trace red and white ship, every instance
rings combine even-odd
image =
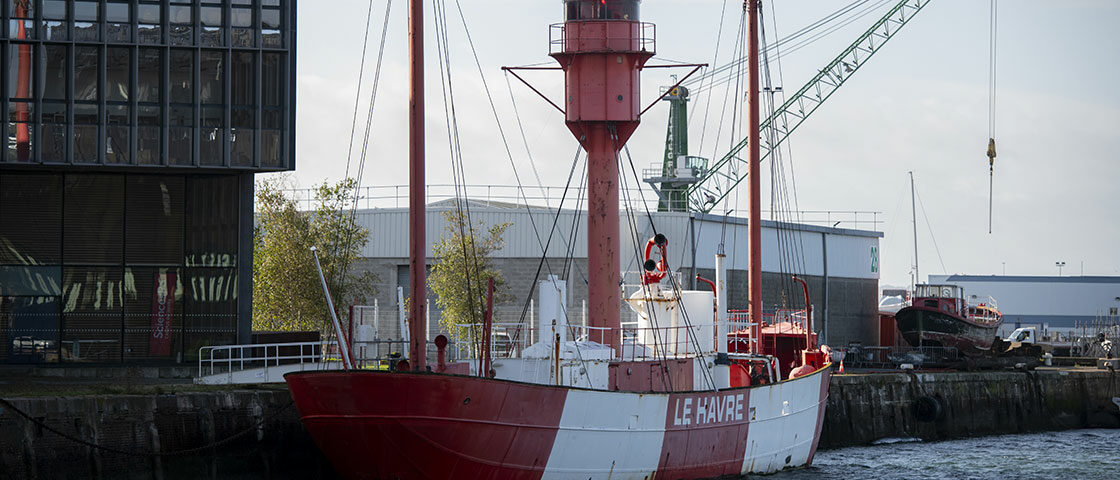
[[[566,22],[553,27],[553,54],[566,76],[564,111],[567,125],[588,153],[588,292],[588,328],[569,342],[566,320],[542,327],[542,341],[522,351],[518,358],[490,359],[488,344],[480,349],[485,358],[458,364],[444,362],[447,339],[437,336],[438,362],[431,367],[426,366],[423,172],[422,1],[411,0],[410,23],[413,58],[412,148],[410,158],[411,311],[409,359],[394,372],[355,370],[344,341],[339,345],[347,370],[291,373],[285,376],[304,425],[340,474],[347,478],[490,478],[653,479],[704,478],[774,471],[811,464],[818,443],[829,385],[828,347],[817,347],[809,312],[801,317],[805,323],[774,330],[775,334],[796,336],[799,342],[766,342],[761,313],[758,73],[751,71],[750,236],[750,319],[737,325],[727,319],[724,257],[718,256],[714,292],[681,290],[665,260],[667,239],[660,234],[649,240],[641,283],[626,301],[639,315],[638,329],[625,331],[620,326],[620,291],[618,153],[640,122],[639,72],[653,55],[652,25],[639,22],[639,0],[564,0]],[[757,0],[750,0],[752,65],[757,65]],[[785,375],[779,358],[800,364]],[[772,351],[779,345],[794,345],[789,352]]]

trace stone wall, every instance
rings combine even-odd
[[[1120,397],[1120,375],[1109,371],[1038,371],[1029,372],[981,372],[854,375],[832,376],[821,442],[822,448],[862,445],[884,438],[919,438],[925,440],[942,440],[962,437],[1082,428],[1120,428],[1120,405],[1114,404],[1113,398]]]
[[[15,480],[70,478],[141,478],[145,479],[186,478],[236,479],[241,478],[336,478],[328,463],[310,439],[300,422],[287,390],[282,388],[271,389],[156,395],[119,395],[7,399],[16,407],[36,420],[28,421],[6,406],[0,405],[0,478]],[[116,450],[99,449],[80,443],[75,439]],[[164,456],[152,456],[151,452],[181,452]],[[75,438],[69,439],[49,430],[51,429]]]

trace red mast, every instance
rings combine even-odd
[[[426,270],[425,189],[425,175],[424,84],[423,9],[422,0],[409,0],[410,94],[409,119],[410,123],[409,178],[409,222],[410,256],[409,362],[413,370],[424,371],[426,366]]]
[[[758,24],[758,0],[748,0],[749,35],[748,42],[749,87],[748,92],[749,114],[749,171],[748,175],[749,185],[749,245],[750,251],[748,263],[749,277],[749,310],[751,322],[761,326],[762,318],[761,281],[761,235],[760,222],[761,218],[760,149],[759,84],[758,68],[759,64]]]
[[[22,162],[31,160],[31,154],[30,113],[27,102],[20,102],[14,105],[16,121],[15,129],[17,160]],[[18,75],[16,89],[16,98],[31,98],[30,71],[32,67],[31,56],[31,44],[18,44]],[[28,1],[18,1],[13,4],[13,16],[19,18],[28,18]],[[15,38],[20,39],[27,39],[26,24],[28,20],[18,20]]]
[[[604,329],[591,332],[592,339],[610,346],[620,354],[620,291],[619,152],[640,122],[639,71],[654,54],[653,24],[638,22],[640,0],[565,0],[565,23],[552,26],[551,56],[558,61],[565,73],[565,123],[588,153],[588,245],[589,291],[588,322],[590,327]]]

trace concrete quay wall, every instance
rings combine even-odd
[[[1120,428],[1120,407],[1112,399],[1120,396],[1120,374],[1103,370],[1077,370],[1071,371],[1038,370],[1029,372],[1011,371],[988,372],[904,373],[853,375],[836,375],[832,377],[820,448],[833,448],[867,444],[883,438],[918,438],[929,441],[975,436],[1084,428]]]
[[[95,395],[6,399],[32,419],[27,419],[0,403],[0,479],[103,478],[171,479],[182,478],[260,479],[265,478],[337,478],[300,423],[288,391],[279,385],[256,389],[180,393],[173,395]],[[1111,399],[1120,396],[1120,375],[1107,371],[1038,371],[1032,372],[906,373],[832,376],[820,448],[864,445],[883,438],[916,437],[927,441],[972,436],[1095,427],[1120,428],[1120,408]],[[150,452],[172,452],[156,457]]]
[[[187,479],[336,478],[326,461],[303,428],[288,391],[280,387],[271,389],[186,393],[171,395],[102,395],[6,399],[16,408],[33,418],[29,421],[6,405],[0,405],[0,478],[13,480],[69,478],[82,479]],[[150,452],[172,452],[168,455],[154,456]],[[87,444],[101,445],[107,448],[96,448]]]

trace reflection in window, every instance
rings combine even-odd
[[[193,165],[193,160],[193,118],[193,106],[173,106],[169,112],[168,155],[168,164],[173,165]]]
[[[160,115],[160,106],[139,106],[138,111],[137,142],[137,163],[145,165],[160,165],[161,146]]]
[[[74,41],[95,41],[99,40],[98,27],[97,23],[99,19],[98,8],[98,2],[92,1],[78,1],[74,3]]]
[[[76,103],[74,107],[74,123],[73,127],[74,147],[73,161],[80,163],[98,163],[98,106],[94,104]]]
[[[280,167],[282,162],[282,149],[283,109],[284,87],[286,78],[284,73],[285,60],[286,56],[281,53],[266,52],[262,54],[262,119],[260,162],[262,166],[275,167]]]
[[[106,50],[106,100],[111,101],[128,101],[130,97],[130,49],[122,47],[108,47]]]
[[[43,162],[52,162],[59,163],[68,161],[66,153],[68,139],[66,131],[67,117],[67,107],[65,102],[51,101],[44,101],[41,105],[41,142],[39,146],[40,155]]]
[[[202,113],[200,135],[200,145],[199,160],[201,165],[219,166],[224,164],[225,126],[225,109],[220,107],[202,107]]]
[[[199,88],[200,102],[204,104],[224,104],[224,97],[223,58],[224,54],[222,51],[204,50],[200,54],[200,84]]]
[[[193,45],[193,15],[191,6],[181,6],[173,5],[169,7],[168,21],[169,23],[169,41],[170,45],[185,46]]]
[[[255,80],[254,55],[249,52],[232,52],[231,57],[231,103],[234,105],[251,106],[256,105],[254,84]]]
[[[106,3],[106,40],[112,42],[131,42],[131,29],[130,6],[128,3],[111,3]]]
[[[194,67],[193,52],[190,50],[171,50],[169,59],[170,89],[170,103],[192,103],[192,82]]]
[[[137,32],[139,43],[146,44],[157,44],[162,43],[162,34],[160,25],[161,19],[161,6],[157,4],[153,5],[149,4],[139,4],[137,11],[137,21],[138,23]]]
[[[162,68],[162,62],[163,50],[154,48],[140,48],[138,52],[138,79],[137,100],[141,102],[161,102],[160,86],[161,84],[160,80]]]
[[[281,28],[281,14],[279,9],[264,7],[261,12],[262,44],[263,47],[277,48],[282,47]]]
[[[251,8],[237,7],[231,8],[231,29],[232,45],[235,47],[251,47],[255,46],[255,31],[253,27],[253,13]]]
[[[11,0],[9,14],[11,18],[9,26],[10,27],[9,34],[13,39],[31,39],[35,38],[34,23],[33,19],[35,15],[34,8],[35,3],[34,0]]]
[[[130,121],[128,105],[111,105],[106,106],[106,129],[105,164],[130,164],[130,134],[129,129]]]
[[[43,9],[42,12],[43,24],[42,22],[43,38],[51,40],[60,40],[64,41],[69,39],[67,17],[67,2],[63,0],[43,0],[42,5]]]
[[[224,45],[222,28],[223,22],[223,14],[221,6],[202,6],[200,9],[200,22],[201,24],[200,41],[201,46],[220,46]]]
[[[262,130],[261,137],[261,165],[268,167],[282,167],[281,146],[281,131],[277,130]]]
[[[42,67],[42,97],[46,99],[66,100],[67,60],[67,55],[66,46],[62,45],[44,45],[44,57]]]
[[[76,46],[74,49],[75,62],[74,81],[74,101],[94,101],[98,100],[97,88],[98,88],[98,62],[99,56],[98,47],[82,46]]]
[[[63,267],[63,283],[62,308],[63,316],[61,354],[65,362],[74,363],[82,362],[97,363],[119,362],[121,357],[121,324],[124,286],[121,267],[117,266],[107,267],[68,267]],[[70,226],[65,230],[70,233]]]
[[[247,52],[232,52],[231,57],[231,131],[230,135],[231,145],[231,166],[253,166],[253,144],[256,125],[255,120],[255,77],[254,54]]]

